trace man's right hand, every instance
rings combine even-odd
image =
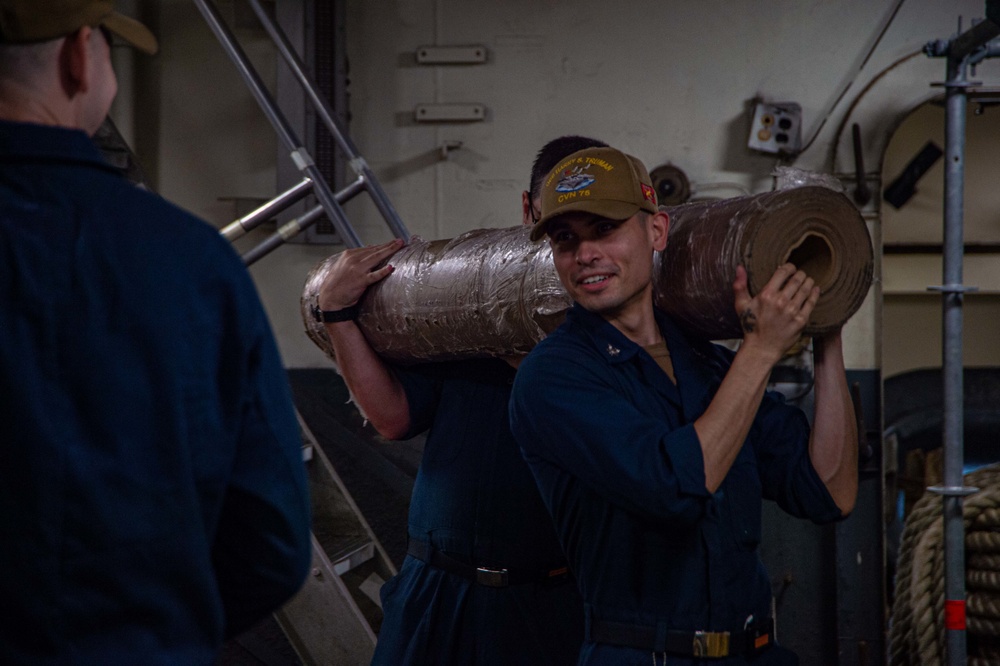
[[[319,292],[318,303],[321,310],[340,310],[354,305],[360,300],[367,288],[388,276],[395,268],[390,264],[376,268],[405,245],[402,239],[395,239],[386,243],[359,248],[349,249],[341,253],[328,272]]]
[[[409,405],[405,390],[389,366],[373,349],[358,326],[349,320],[343,322],[331,322],[324,326],[334,352],[340,373],[360,411],[383,436],[389,439],[403,438],[410,429]],[[322,310],[338,310],[353,306],[360,300],[367,288],[388,276],[394,270],[392,265],[379,266],[404,246],[404,241],[397,239],[384,244],[345,250],[333,261],[319,290],[318,303]]]

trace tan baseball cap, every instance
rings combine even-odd
[[[546,234],[548,221],[566,213],[580,211],[615,220],[626,220],[641,210],[656,214],[657,210],[656,195],[646,168],[640,160],[611,147],[596,147],[582,150],[571,154],[550,171],[541,187],[541,218],[531,231],[531,240],[538,240]]]
[[[114,11],[114,0],[0,0],[0,43],[21,44],[49,41],[68,35],[85,26],[95,27],[102,26],[134,47],[152,55],[158,50],[158,43],[151,31],[141,23]]]

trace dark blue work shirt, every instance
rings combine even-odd
[[[692,423],[705,411],[729,367],[732,355],[721,347],[687,339],[660,311],[655,316],[667,343],[677,380],[676,387],[653,359],[603,318],[574,305],[564,324],[534,349],[519,369],[511,401],[511,426],[539,486],[579,584],[589,617],[674,630],[741,631],[748,617],[764,618],[770,615],[771,587],[757,552],[761,531],[761,499],[772,499],[790,514],[819,522],[834,521],[842,515],[813,468],[808,455],[809,426],[803,413],[770,393],[764,398],[748,437],[720,488],[712,494],[705,487],[703,454]],[[650,652],[586,643],[580,663],[649,663]]]
[[[104,161],[84,132],[0,121],[0,664],[211,664],[224,638],[265,617],[295,592],[307,572],[310,558],[308,491],[301,452],[301,438],[282,365],[256,291],[238,257],[214,229],[158,197],[132,186]]]
[[[409,513],[409,536],[430,541],[436,548],[460,556],[463,560],[483,565],[540,570],[565,561],[551,520],[509,428],[508,404],[516,370],[499,358],[426,364],[396,372],[406,391],[411,420],[411,435],[429,430],[411,501]]]
[[[411,421],[410,436],[429,430],[409,507],[409,538],[422,540],[466,564],[540,573],[566,564],[553,525],[509,427],[508,404],[515,371],[499,358],[425,364],[395,371],[406,392]],[[385,615],[373,664],[397,666],[408,664],[531,666],[574,664],[583,635],[583,604],[572,581],[526,583],[497,588],[483,586],[408,556],[399,574],[383,586],[382,597]]]

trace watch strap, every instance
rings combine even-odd
[[[314,305],[312,311],[314,318],[317,322],[330,323],[352,320],[356,319],[358,312],[358,306],[356,304],[345,308],[337,310],[321,310],[318,305]]]

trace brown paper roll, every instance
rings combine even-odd
[[[791,261],[809,273],[821,287],[821,296],[806,331],[813,335],[840,327],[860,306],[870,286],[874,262],[866,225],[855,207],[846,197],[823,187],[809,186],[714,202],[689,204],[665,209],[672,221],[666,251],[654,258],[655,301],[683,327],[708,339],[735,338],[742,334],[734,306],[731,286],[738,264],[747,266],[751,294],[758,293],[780,263]],[[417,238],[391,258],[396,271],[368,291],[360,306],[358,323],[372,347],[384,357],[401,362],[524,354],[561,322],[571,302],[555,272],[548,243],[531,243],[526,227],[474,230],[451,240],[427,242]],[[318,264],[308,276],[301,301],[303,317],[309,337],[332,358],[324,327],[313,320],[311,309],[335,255]]]
[[[874,257],[866,224],[855,206],[845,196],[824,187],[808,186],[719,201],[688,204],[667,209],[671,219],[668,246],[657,263],[656,302],[684,328],[708,339],[740,338],[742,333],[733,302],[732,286],[738,264],[747,267],[751,295],[759,293],[781,263],[792,262],[815,280],[822,293],[804,333],[815,336],[838,328],[858,310],[867,294],[872,280]]]

